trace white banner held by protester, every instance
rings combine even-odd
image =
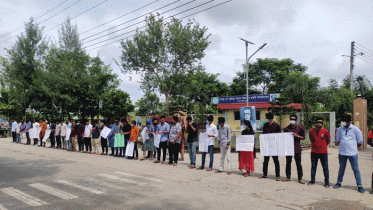
[[[71,128],[67,128],[66,133],[65,141],[70,140],[71,130]]]
[[[133,142],[129,142],[126,148],[125,155],[127,157],[133,157],[134,147],[135,143]]]
[[[107,127],[103,127],[105,128],[101,131],[101,137],[103,137],[104,139],[108,139],[107,138],[111,131],[112,130]]]
[[[158,148],[159,148],[160,141],[161,137],[161,134],[158,134],[154,135],[154,146]]]
[[[47,129],[43,139],[41,140],[44,142],[46,142],[50,135],[51,131],[51,130],[48,129],[48,131]]]
[[[208,140],[207,133],[203,132],[205,133],[201,133],[199,136],[199,152],[208,152],[208,142],[209,144]]]
[[[262,134],[259,136],[260,144],[260,152],[262,156],[294,156],[294,138],[292,134],[293,133],[287,132],[285,133],[278,133],[266,134]]]
[[[240,135],[236,136],[236,151],[253,151],[254,149],[254,144],[255,136],[253,135]]]
[[[37,128],[33,128],[29,130],[29,134],[31,139],[38,139],[39,137],[40,130]]]
[[[148,130],[147,127],[144,127],[141,133],[141,136],[144,143],[145,143],[145,141],[149,139],[149,135],[146,131]]]

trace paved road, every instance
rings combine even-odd
[[[342,190],[327,189],[322,186],[323,177],[321,167],[318,169],[317,182],[315,186],[300,185],[295,180],[288,183],[276,182],[273,175],[266,180],[256,179],[260,175],[262,158],[258,159],[255,164],[256,170],[252,177],[243,178],[238,170],[237,154],[232,154],[233,174],[229,176],[225,173],[217,174],[210,172],[187,169],[188,161],[180,162],[177,167],[155,164],[149,161],[138,161],[88,154],[74,153],[60,150],[23,145],[12,143],[10,138],[1,138],[0,143],[0,209],[131,209],[252,209],[367,209],[373,206],[373,197],[367,193],[361,194],[357,192],[351,168],[347,168]],[[360,153],[359,161],[365,187],[369,191],[372,164],[371,149]],[[329,163],[331,170],[331,183],[335,182],[338,168],[337,149],[330,149]],[[310,164],[309,151],[304,151],[302,159],[305,173],[304,179],[309,182]],[[218,169],[220,159],[219,154],[215,154],[214,169]],[[285,166],[285,158],[280,158],[281,172],[284,176]],[[274,174],[274,166],[270,161],[269,174]],[[294,162],[292,174],[296,174],[296,167]],[[200,165],[200,154],[196,161]]]

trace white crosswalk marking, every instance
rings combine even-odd
[[[1,204],[0,205],[0,210],[9,210],[7,209]]]
[[[31,206],[40,206],[48,204],[48,203],[41,200],[37,198],[23,192],[19,190],[12,187],[8,187],[10,188],[5,188],[0,190],[1,191],[6,194],[27,204]]]
[[[88,191],[95,194],[103,194],[104,192],[97,190],[87,187],[82,186],[68,181],[62,180],[58,180],[55,182],[60,183],[70,186],[78,188],[83,190]]]
[[[136,182],[128,179],[115,176],[107,174],[101,174],[98,176],[107,178],[120,181],[130,183],[142,185],[142,183]]]
[[[141,178],[154,181],[160,182],[161,180],[151,178],[140,176],[129,174],[122,172],[114,172],[116,173],[128,176],[134,177]]]
[[[57,197],[59,197],[65,200],[75,199],[79,197],[78,196],[71,194],[55,188],[39,183],[35,183],[37,184],[30,184],[29,186],[33,187],[37,189],[46,193],[52,194],[53,195]]]
[[[94,183],[96,185],[98,185],[103,187],[107,187],[113,189],[127,190],[126,189],[126,188],[114,185],[107,182],[101,181],[95,180],[97,179],[89,178],[84,178],[84,181],[86,181]]]

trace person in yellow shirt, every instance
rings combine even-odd
[[[132,158],[129,159],[135,158],[133,159],[136,160],[138,159],[138,150],[137,145],[138,139],[139,129],[136,125],[136,121],[132,121],[131,127],[132,125],[130,137],[130,142],[134,142],[135,143],[134,148],[134,153]],[[135,155],[135,151],[136,153],[136,158]]]

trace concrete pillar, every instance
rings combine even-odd
[[[367,147],[367,137],[368,133],[367,116],[367,100],[364,98],[360,96],[359,96],[353,100],[353,124],[359,128],[362,132],[364,140],[363,145],[358,149],[366,149]]]

